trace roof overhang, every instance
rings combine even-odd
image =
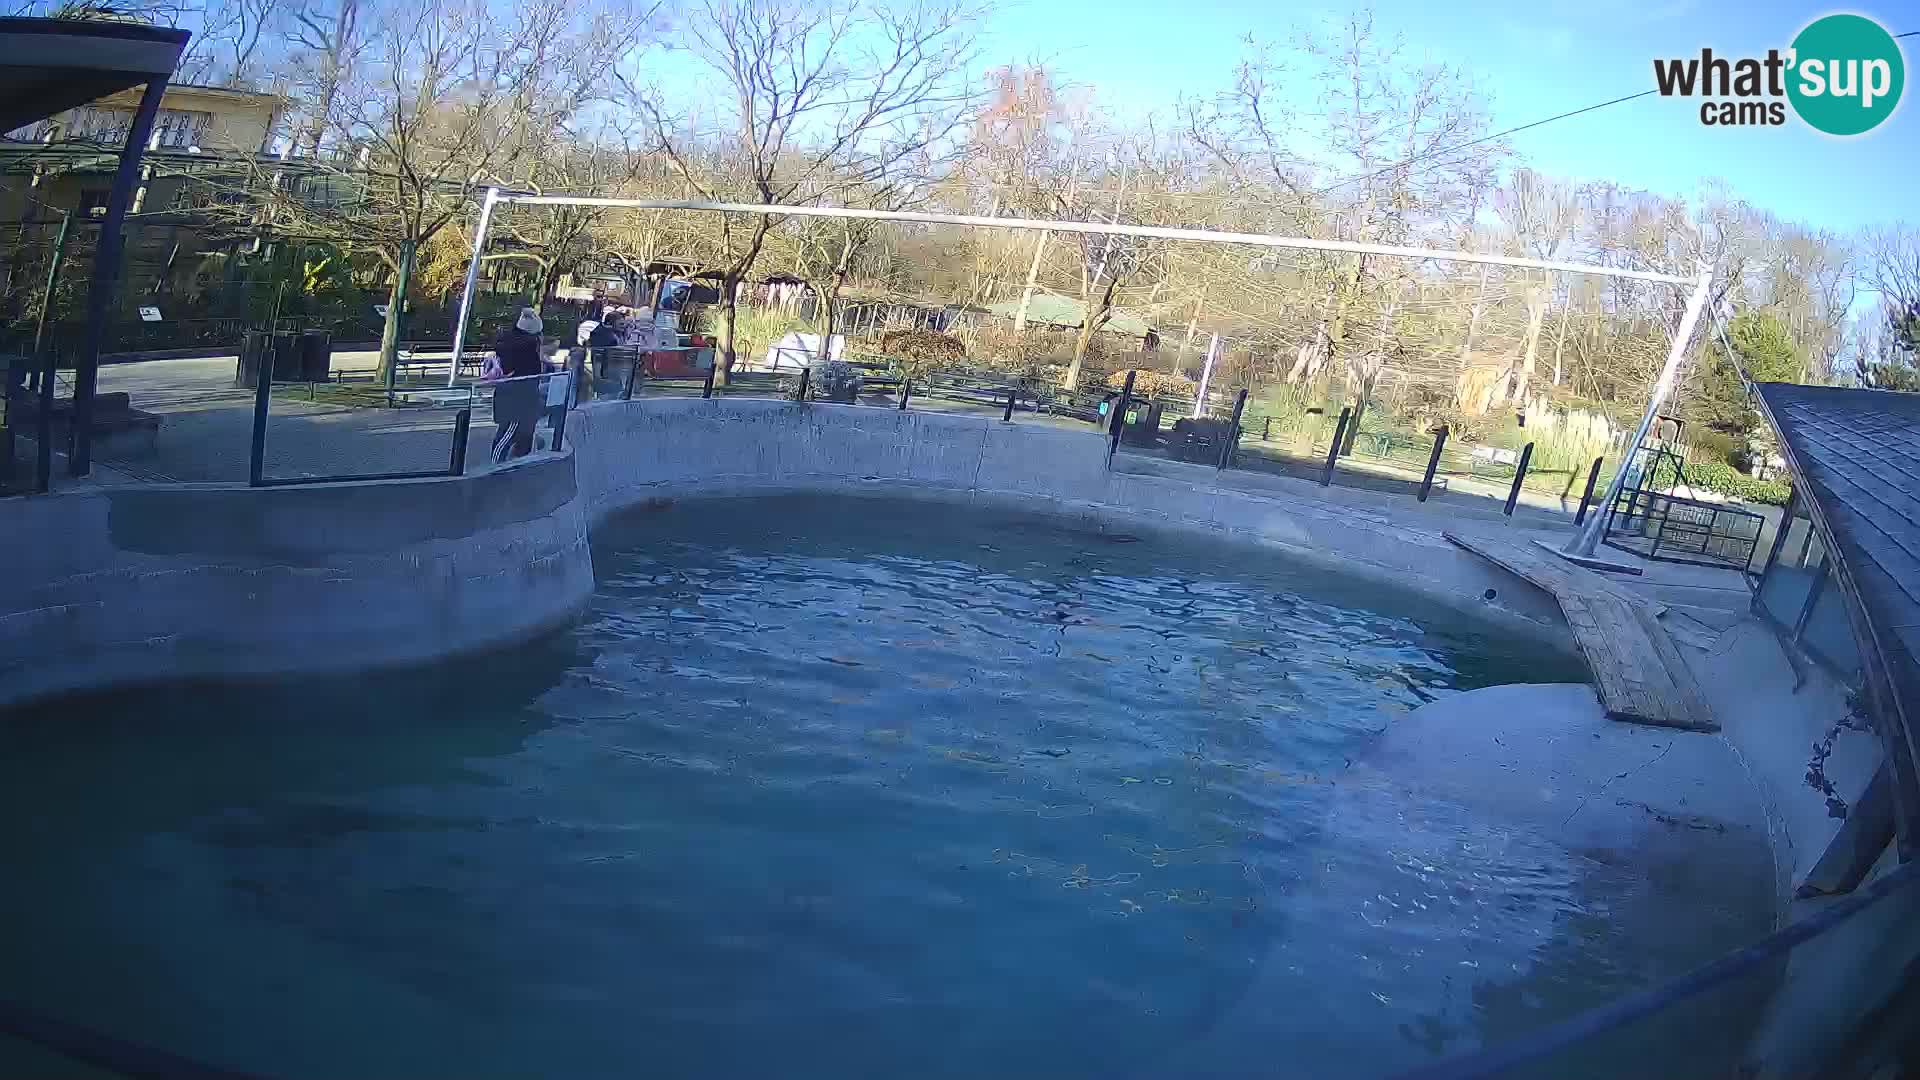
[[[185,30],[122,22],[55,19],[0,18],[0,56],[20,59],[0,64],[0,132],[10,131],[129,88],[171,75],[191,35]]]

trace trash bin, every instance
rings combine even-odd
[[[264,355],[270,335],[263,331],[255,330],[247,330],[243,335],[240,348],[234,383],[236,387],[254,388],[257,384],[257,375],[261,359]]]
[[[306,330],[299,338],[299,380],[309,382],[324,382],[330,380],[331,334],[327,330]]]
[[[1150,447],[1158,445],[1160,438],[1160,429],[1163,407],[1159,402],[1132,401],[1127,409],[1122,430],[1122,441],[1128,445]]]

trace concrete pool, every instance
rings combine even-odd
[[[1326,969],[1339,934],[1271,935],[1239,992],[1191,1006],[1213,1020],[1159,1043],[1164,1067],[1198,1075],[1244,1073],[1248,1040],[1279,1038],[1332,1062],[1360,1017],[1393,1018],[1353,1064],[1390,1068],[1524,1032],[1767,930],[1836,825],[1802,782],[1807,741],[1820,737],[1845,695],[1816,681],[1803,691],[1764,629],[1746,621],[1690,657],[1725,731],[1710,736],[1620,725],[1600,716],[1553,598],[1442,539],[1443,529],[1527,536],[1506,521],[1273,477],[1253,489],[1212,481],[1213,469],[1108,467],[1100,436],[957,416],[764,400],[596,402],[568,418],[570,449],[472,477],[254,490],[225,485],[96,486],[18,502],[0,553],[17,571],[0,579],[0,704],[48,702],[4,717],[8,750],[61,751],[49,775],[89,768],[88,738],[129,777],[97,776],[110,789],[202,809],[298,789],[302,768],[381,747],[390,759],[355,757],[349,794],[390,779],[410,806],[396,819],[450,847],[469,830],[435,825],[433,784],[579,733],[581,721],[534,717],[598,652],[582,646],[631,560],[669,558],[714,579],[716,542],[761,535],[768,558],[880,513],[940,549],[950,538],[911,528],[922,519],[993,532],[962,560],[987,581],[1086,582],[1067,562],[1027,572],[998,562],[1026,546],[1063,546],[1133,582],[1159,579],[1124,565],[1160,550],[1173,578],[1201,586],[1189,609],[1336,612],[1328,626],[1382,641],[1438,665],[1432,701],[1392,700],[1419,680],[1378,674],[1388,685],[1322,684],[1392,723],[1348,726],[1305,713],[1299,749],[1345,739],[1334,773],[1274,764],[1251,792],[1297,810],[1285,850],[1313,873],[1289,881],[1289,929],[1339,922],[1307,898],[1373,896],[1353,922],[1385,946],[1342,970],[1341,993],[1291,980],[1294,969]],[[1526,894],[1512,914],[1455,936],[1521,950],[1499,982],[1458,958],[1446,978],[1406,943],[1451,927],[1446,896]],[[377,940],[436,891],[358,894],[314,939]],[[1758,1007],[1746,1001],[1715,1043],[1681,1029],[1657,1055],[1675,1068],[1731,1058]],[[385,810],[358,817],[294,806],[285,835],[356,838],[384,827]],[[1131,693],[1157,695],[1170,675],[1098,646],[1053,674],[1128,668]],[[1273,662],[1258,647],[1295,633],[1247,613],[1218,670]],[[1201,698],[1234,712],[1240,699],[1194,681],[1169,729],[1217,735]],[[1845,733],[1828,768],[1850,790],[1873,771],[1867,736]],[[164,1027],[123,1034],[207,1033],[204,999],[157,1006]],[[95,928],[132,914],[117,943],[152,950],[137,901],[87,909]],[[421,962],[421,971],[504,971],[479,949]],[[925,659],[841,665],[814,654],[830,685]],[[694,637],[733,643],[741,631],[694,604]],[[146,753],[193,776],[205,758],[205,799],[146,766]],[[843,511],[797,515],[747,509],[795,505],[788,496],[833,496]],[[882,530],[854,528],[854,546],[889,566],[916,555],[874,547]],[[1002,767],[946,742],[939,763],[970,773]],[[957,609],[969,619],[1032,600],[1038,587]],[[116,688],[117,720],[90,698],[47,701],[51,694]],[[1606,958],[1622,967],[1611,982],[1558,977]],[[1022,768],[1066,767],[1056,745],[1020,755]],[[1051,632],[1097,636],[1113,628],[1053,619]],[[1308,652],[1351,675],[1368,656]],[[818,618],[861,618],[809,594]],[[910,679],[887,694],[954,694]],[[733,523],[675,540],[696,517]],[[1056,888],[1079,893],[1085,883],[1068,862]],[[80,787],[35,787],[45,808]],[[125,817],[116,794],[85,814]],[[861,741],[859,752],[905,752],[907,744]],[[1247,1010],[1281,998],[1293,1019]],[[860,710],[827,694],[826,716]],[[1484,877],[1446,878],[1448,866],[1484,869]],[[158,746],[154,721],[185,736]],[[253,768],[265,787],[221,775]],[[233,950],[282,946],[236,936]],[[126,1017],[107,997],[96,1020]],[[650,584],[625,599],[660,603]]]
[[[1766,840],[1720,806],[1718,843],[1673,850],[1617,821],[1622,784],[1573,823],[1529,819],[1530,793],[1490,791],[1445,750],[1479,695],[1500,694],[1487,733],[1643,740],[1650,757],[1679,734],[1577,724],[1592,699],[1572,658],[1439,605],[1221,540],[1087,529],[1054,517],[927,502],[787,496],[681,502],[612,518],[595,532],[595,591],[583,620],[563,632],[449,666],[276,685],[160,688],[15,713],[0,782],[14,881],[5,893],[0,968],[35,987],[40,1008],[203,1061],[267,1075],[668,1075],[1246,1075],[1270,1064],[1277,1045],[1306,1072],[1377,1075],[1523,1031],[1683,970],[1765,932],[1773,914]],[[1553,753],[1541,752],[1517,788],[1554,783]]]

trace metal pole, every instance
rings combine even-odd
[[[1604,458],[1596,457],[1589,473],[1575,520],[1576,525],[1582,524],[1587,514],[1599,472]]]
[[[1671,344],[1664,367],[1654,386],[1646,409],[1631,441],[1627,444],[1622,467],[1616,471],[1600,504],[1611,508],[1617,500],[1637,451],[1645,441],[1662,405],[1673,387],[1678,371],[1704,307],[1712,284],[1712,268],[1701,261],[1693,290]],[[1605,514],[1597,514],[1580,526],[1562,549],[1565,554],[1590,557],[1596,553],[1604,527]]]
[[[707,370],[701,397],[708,400],[713,397],[717,367],[717,357],[714,361],[710,361]]]
[[[629,369],[623,391],[622,400],[628,400],[632,398],[641,364],[637,350]]]
[[[455,384],[464,347],[467,323],[494,206],[501,200],[498,188],[489,187],[486,192],[475,231],[470,260],[453,332],[452,351],[447,386],[451,388]]]
[[[805,403],[808,399],[808,395],[811,367],[801,369],[799,381],[794,400]]]
[[[1008,392],[1006,404],[1003,416],[1003,422],[1010,422],[1012,419],[1017,397],[1017,389],[1010,388]]]
[[[930,212],[882,210],[848,207],[553,195],[506,194],[498,201],[534,205],[577,205],[810,217],[883,220],[1089,234],[1122,235],[1276,248],[1330,251],[1563,271],[1685,285],[1691,278],[1657,272],[1484,253],[1408,247],[1265,234],[1096,222],[973,216]]]
[[[4,460],[9,471],[14,467],[17,432],[19,428],[24,394],[30,372],[35,392],[39,389],[49,320],[71,222],[71,214],[61,210],[61,223],[54,242],[42,302],[37,316],[34,337],[30,355],[10,359],[6,381],[5,402],[6,429]],[[41,459],[50,462],[50,449],[44,427],[50,427],[50,417],[43,415],[38,452]],[[50,463],[45,474],[50,479]],[[36,489],[45,492],[46,486]]]
[[[470,408],[463,408],[456,413],[455,424],[449,467],[449,475],[460,476],[464,474],[467,445],[469,437],[471,414]]]
[[[256,372],[256,390],[251,438],[249,481],[250,486],[262,486],[264,474],[264,453],[272,385],[277,349],[273,344],[276,335],[269,334],[267,347],[259,362]]]
[[[149,80],[134,115],[113,182],[93,264],[82,350],[76,359],[69,445],[69,474],[83,477],[90,472],[93,409],[98,373],[98,363],[110,306],[119,285],[124,239],[125,218],[167,81],[165,76]]]
[[[1270,415],[1264,418],[1262,434],[1261,438],[1263,442],[1270,441],[1270,434],[1271,430],[1272,416]]]
[[[1443,449],[1451,430],[1445,425],[1441,425],[1435,433],[1435,439],[1428,464],[1417,497],[1418,501],[1423,502],[1427,501],[1436,472],[1442,456]]]
[[[909,379],[903,378],[901,384],[901,390],[897,409],[904,412],[907,408],[911,391],[911,383]]]
[[[1507,516],[1513,515],[1535,443],[1530,442],[1524,446],[1517,464],[1515,476],[1503,512]]]
[[[1196,419],[1202,416],[1204,409],[1204,402],[1219,349],[1219,335],[1213,332],[1210,336],[1200,381],[1191,417]]]
[[[1330,485],[1352,409],[1344,406],[1337,422],[1333,440],[1326,459],[1321,485],[1325,487]]]
[[[1120,395],[1113,403],[1114,414],[1109,418],[1110,427],[1109,436],[1108,466],[1111,470],[1111,463],[1120,442],[1125,420],[1126,409],[1131,397],[1137,371],[1130,368],[1127,372]]]
[[[1248,393],[1246,388],[1239,390],[1232,412],[1230,422],[1217,463],[1217,469],[1222,470],[1229,466],[1233,453],[1236,448],[1240,432],[1240,423]]]

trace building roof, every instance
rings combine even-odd
[[[1871,663],[1870,651],[1884,660],[1891,692],[1910,746],[1915,732],[1907,720],[1920,710],[1920,551],[1920,393],[1763,383],[1756,385],[1764,413],[1779,436],[1799,492],[1813,502],[1812,512],[1830,538],[1835,569],[1864,616],[1872,640],[1860,642],[1864,659]]]
[[[171,73],[190,35],[186,31],[121,22],[54,19],[0,18],[0,99],[0,132],[9,131]]]
[[[1028,322],[1067,327],[1078,327],[1084,321],[1086,306],[1079,300],[1046,290],[1036,290],[1030,300],[1027,317]],[[1115,307],[1104,330],[1131,336],[1144,336],[1150,328],[1146,320],[1129,311]],[[994,314],[1010,318],[1016,317],[1020,305],[1018,298],[987,305],[986,309]]]

